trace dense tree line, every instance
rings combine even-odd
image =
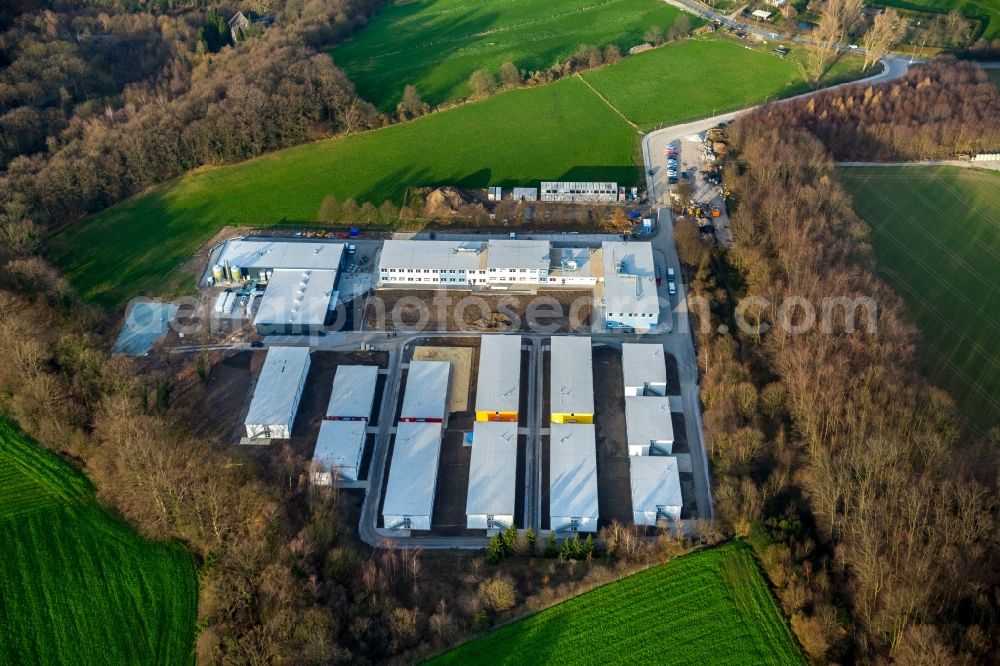
[[[956,155],[995,151],[1000,144],[1000,124],[998,120],[1000,93],[983,70],[971,63],[946,59],[928,67],[913,68],[902,78],[877,86],[857,84],[822,92],[806,100],[769,106],[762,110],[761,122],[778,127],[802,127],[819,138],[836,160],[877,161],[953,159]]]
[[[678,226],[679,250],[694,274],[693,289],[711,304],[697,338],[706,434],[713,465],[718,518],[726,531],[750,538],[768,571],[800,642],[815,661],[873,661],[887,656],[900,663],[987,663],[1000,649],[997,569],[1000,562],[997,491],[999,432],[976,438],[965,431],[950,397],[928,384],[919,371],[918,335],[897,296],[877,278],[865,227],[852,211],[850,198],[839,183],[830,152],[844,159],[903,158],[912,155],[909,142],[872,149],[856,137],[863,132],[899,137],[912,132],[915,115],[939,101],[973,97],[951,108],[958,120],[932,113],[917,129],[945,141],[934,155],[966,150],[966,139],[989,127],[976,71],[945,63],[921,68],[899,83],[819,95],[812,101],[761,109],[736,121],[730,132],[733,155],[725,174],[735,197],[732,249],[725,252],[703,246],[693,225]],[[803,324],[805,310],[780,308],[793,297],[816,306],[829,297],[870,298],[877,306],[877,327],[868,329],[861,312],[851,328],[847,308],[836,312],[827,331],[816,325],[794,335],[781,323]],[[996,101],[992,102],[992,129],[998,127]]]
[[[54,9],[28,11],[16,16],[0,41],[0,135],[0,199],[15,204],[19,216],[38,224],[61,223],[103,208],[149,186],[199,166],[242,159],[318,137],[369,128],[384,122],[372,106],[357,97],[352,84],[320,48],[348,36],[378,8],[382,0],[288,0],[273,3],[277,21],[259,36],[231,46],[224,18],[229,12],[221,2],[174,2],[165,14],[158,3],[98,3],[102,9],[77,7],[96,4],[63,2]]]

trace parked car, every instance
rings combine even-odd
[[[261,341],[258,340],[256,341],[251,342],[250,346],[253,348],[262,348],[265,344]]]

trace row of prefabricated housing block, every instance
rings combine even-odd
[[[630,457],[630,480],[634,523],[638,525],[655,525],[658,519],[665,518],[679,521],[682,504],[677,458],[672,455],[674,439],[670,402],[666,394],[666,369],[663,345],[652,344],[624,343],[622,357],[627,438]]]

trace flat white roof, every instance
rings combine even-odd
[[[517,448],[517,424],[501,422],[475,422],[474,427],[466,510],[466,515],[513,515],[515,511]]]
[[[659,315],[659,302],[655,279],[655,266],[650,242],[632,242],[606,241],[602,244],[604,269],[604,289],[605,311],[613,313]]]
[[[550,242],[541,240],[490,240],[487,245],[488,253],[487,264],[489,268],[505,269],[522,268],[533,270],[548,271],[550,264]]]
[[[418,240],[386,240],[383,245],[379,261],[380,268],[399,268],[445,270],[480,270],[486,268],[485,249],[487,243],[474,241]]]
[[[442,430],[439,423],[401,422],[397,427],[385,498],[382,511],[383,515],[402,516],[432,516],[438,469]]]
[[[556,336],[551,338],[551,386],[551,413],[594,414],[594,405],[591,338],[587,336]]]
[[[763,10],[758,9],[753,11],[752,15],[766,20],[774,13]]]
[[[286,325],[323,326],[331,301],[335,295],[334,287],[337,276],[337,270],[287,269],[276,269],[272,273],[259,306],[255,320],[255,325]]]
[[[603,274],[603,265],[601,260],[602,250],[598,248],[582,247],[563,247],[559,248],[552,248],[550,252],[550,277],[586,277],[601,278]]]
[[[656,512],[658,507],[683,506],[681,490],[676,456],[631,456],[630,462],[631,488],[633,511]]]
[[[409,365],[403,403],[401,418],[428,419],[426,418],[444,419],[447,409],[450,363],[446,361],[411,361]]]
[[[629,445],[642,445],[647,446],[654,441],[663,441],[673,443],[674,435],[671,417],[670,401],[668,397],[654,396],[625,396],[627,439]]]
[[[593,424],[562,424],[552,423],[550,433],[550,477],[549,516],[582,517],[598,517],[598,507],[595,430]],[[553,530],[560,526],[550,525]]]
[[[309,367],[309,347],[293,347],[275,346],[269,348],[262,371],[258,379],[245,421],[245,425],[256,425],[265,426],[287,424],[290,428],[294,420],[300,386]]]
[[[630,343],[623,343],[622,348],[622,358],[624,382],[624,386],[642,386],[647,383],[654,384],[666,384],[665,352],[662,344]]]
[[[522,339],[520,335],[482,335],[481,340],[480,356],[477,385],[476,406],[477,411],[506,412],[519,412],[521,361],[521,347]]]
[[[331,395],[326,414],[328,416],[369,419],[371,414],[374,401],[379,369],[378,366],[366,365],[342,365],[337,367],[333,382]]]
[[[324,471],[328,471],[338,468],[345,468],[355,470],[360,466],[366,437],[366,421],[334,421],[324,420],[321,424],[313,457],[314,461],[322,466]]]
[[[344,249],[344,243],[277,240],[238,239],[225,242],[216,264],[224,265],[227,260],[230,266],[246,269],[294,269],[339,270]]]

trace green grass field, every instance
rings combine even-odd
[[[198,170],[69,227],[50,242],[50,251],[82,296],[110,307],[138,294],[172,295],[193,289],[194,279],[179,270],[194,251],[226,225],[266,226],[315,223],[325,195],[375,202],[400,201],[409,186],[458,185],[470,187],[534,185],[543,180],[611,180],[630,186],[640,177],[639,134],[594,92],[581,77],[569,77],[548,85],[504,92],[493,97],[380,130],[302,145],[232,166]],[[636,56],[587,76],[588,80],[641,122],[662,124],[705,116],[727,105],[739,82],[738,102],[747,104],[799,91],[794,78],[795,64],[715,39],[686,41]],[[628,100],[627,87],[642,88],[636,69],[658,69],[663,92]],[[717,77],[692,82],[691,65],[697,61]],[[679,91],[696,83],[700,91],[686,95]],[[756,85],[756,96],[745,79]]]
[[[805,663],[746,544],[736,542],[680,558],[609,584],[491,632],[430,661],[434,664],[577,664],[582,662],[608,664],[703,664],[724,665],[801,664]]]
[[[193,562],[182,546],[148,542],[97,504],[87,480],[54,455],[36,446],[0,419],[0,664],[192,664],[198,589]]]
[[[979,20],[985,23],[981,37],[989,40],[1000,37],[1000,3],[995,0],[873,0],[865,4],[877,6],[891,6],[914,11],[927,11],[935,13],[946,13],[956,8],[965,16]]]
[[[1000,174],[952,167],[925,167],[917,168],[852,168],[842,170],[844,185],[854,198],[856,212],[872,227],[872,238],[882,274],[903,298],[926,343],[924,357],[928,378],[954,396],[960,409],[974,425],[982,429],[1000,425],[1000,357],[996,341],[1000,338],[1000,290],[997,286],[997,268],[1000,264]]]
[[[621,46],[623,52],[642,41],[642,35],[650,26],[669,27],[680,12],[658,0],[503,0],[495,3],[476,0],[398,0],[378,13],[354,38],[330,51],[335,63],[346,71],[360,93],[384,111],[393,111],[406,84],[414,84],[427,103],[436,104],[469,95],[468,78],[476,69],[485,68],[496,74],[504,62],[511,61],[523,70],[536,71],[566,60],[581,44]]]
[[[681,47],[670,47],[652,50],[625,59],[617,65],[584,72],[582,76],[615,107],[644,131],[663,125],[690,120],[746,107],[769,98],[786,97],[810,90],[794,57],[779,58],[766,51],[748,49],[731,40],[692,40]],[[861,66],[855,57],[840,59],[829,72],[827,83],[856,75]]]

